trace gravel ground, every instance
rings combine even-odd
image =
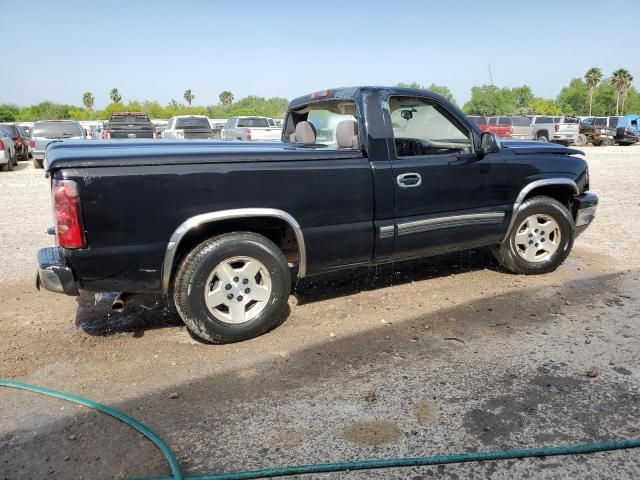
[[[640,270],[640,147],[584,148],[590,165],[592,189],[602,198],[595,224],[577,240],[572,256],[555,273],[527,278],[503,273],[484,250],[371,269],[356,270],[305,281],[290,302],[291,316],[281,327],[257,339],[233,345],[212,346],[199,343],[151,297],[137,297],[121,315],[109,310],[111,295],[68,297],[33,290],[35,251],[53,241],[44,231],[51,225],[49,190],[41,171],[23,161],[15,172],[0,174],[0,242],[5,258],[0,267],[0,376],[82,395],[114,406],[146,423],[172,445],[185,471],[191,474],[282,465],[385,457],[414,456],[640,437]],[[117,478],[169,474],[163,458],[147,440],[118,422],[67,403],[9,389],[0,389],[0,479],[47,478]],[[638,478],[640,460],[637,450],[601,454],[308,476],[303,478],[392,479],[455,478]],[[592,378],[585,374],[593,366],[599,372]]]

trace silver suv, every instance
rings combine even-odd
[[[580,126],[578,118],[563,116],[532,116],[531,119],[534,129],[534,135],[536,140],[543,142],[555,142],[567,144],[567,145],[575,143],[580,131]]]

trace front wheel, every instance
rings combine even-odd
[[[538,196],[528,200],[521,206],[509,235],[505,241],[494,249],[494,254],[501,265],[511,272],[526,275],[547,273],[553,271],[564,261],[571,251],[575,237],[575,223],[567,207],[555,199],[544,196]]]
[[[594,146],[601,146],[603,143],[603,141],[599,140],[593,140],[592,143]]]
[[[289,266],[281,250],[266,237],[253,233],[243,232],[226,234],[207,240],[194,248],[184,259],[178,269],[174,284],[174,302],[179,314],[190,331],[200,338],[213,343],[225,343],[241,341],[263,334],[282,322],[291,286]]]
[[[575,145],[578,146],[583,146],[587,145],[587,137],[583,134],[579,134],[576,138],[574,142]]]

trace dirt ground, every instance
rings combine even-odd
[[[159,433],[174,449],[184,470],[190,474],[356,459],[430,455],[468,451],[560,445],[640,436],[640,147],[586,147],[592,190],[601,196],[596,223],[577,241],[570,259],[554,273],[535,277],[514,276],[501,271],[486,251],[476,251],[371,269],[355,270],[303,282],[290,302],[291,316],[282,326],[258,339],[218,347],[199,343],[152,297],[136,297],[121,315],[110,311],[113,294],[68,297],[34,290],[35,251],[54,240],[44,232],[52,224],[48,186],[42,173],[23,161],[15,172],[0,174],[0,245],[4,254],[0,269],[0,378],[14,379],[81,395],[119,408]],[[152,444],[123,424],[80,406],[0,387],[0,479],[71,478],[98,479],[169,475],[167,464]],[[398,479],[447,478],[637,478],[640,474],[640,451],[619,451],[589,455],[306,476],[298,478]],[[597,368],[597,377],[585,375],[590,367]]]

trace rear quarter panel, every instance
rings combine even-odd
[[[79,187],[83,217],[89,249],[67,250],[67,259],[80,278],[81,289],[97,291],[157,291],[161,289],[161,268],[169,238],[179,225],[189,218],[199,214],[229,209],[248,208],[273,208],[282,210],[293,216],[301,226],[307,250],[307,273],[313,274],[347,264],[367,262],[371,259],[373,248],[373,188],[371,168],[367,160],[363,157],[334,160],[252,162],[229,164],[201,164],[82,168],[57,171],[56,176],[75,180]]]

